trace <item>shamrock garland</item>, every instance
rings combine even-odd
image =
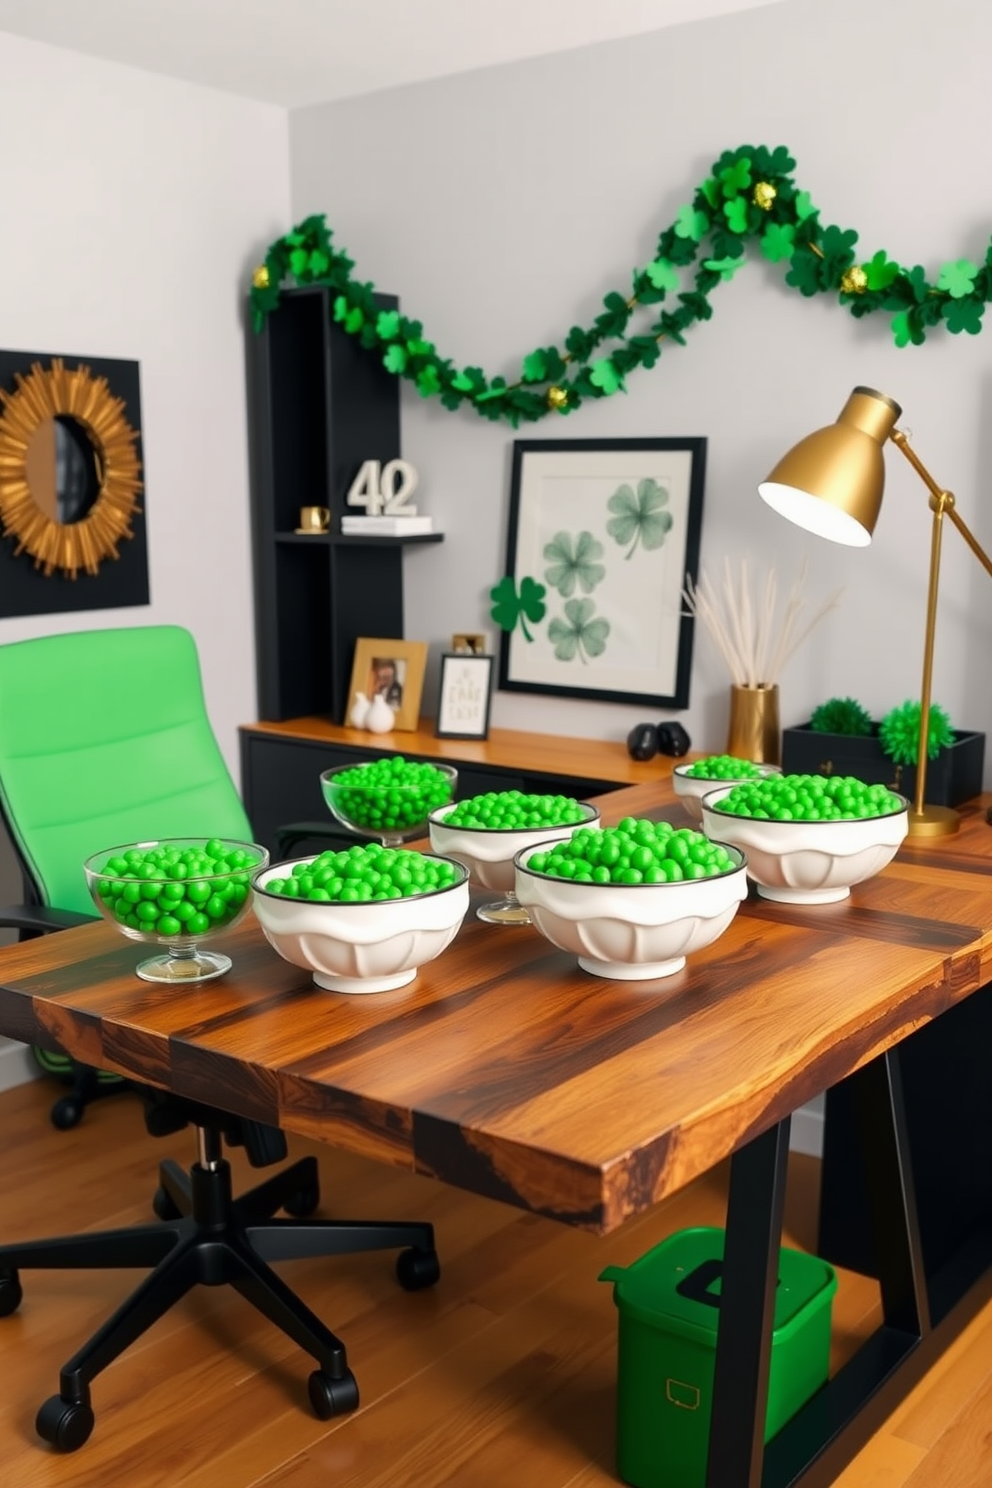
[[[963,258],[943,264],[933,285],[920,265],[905,269],[882,250],[858,262],[856,231],[821,223],[819,210],[792,177],[795,162],[785,147],[743,146],[723,152],[670,227],[661,232],[653,261],[633,272],[631,292],[610,291],[590,327],[572,326],[560,346],[538,347],[523,358],[518,378],[490,377],[477,365],[459,369],[424,337],[422,324],[394,310],[377,310],[375,285],[352,278],[353,260],[335,246],[323,215],[310,216],[269,248],[264,263],[255,270],[249,302],[256,331],[279,302],[284,282],[323,285],[334,291],[333,318],[395,374],[412,382],[423,397],[438,397],[447,409],[471,406],[480,416],[516,427],[625,390],[625,378],[636,369],[656,366],[665,340],[683,345],[689,329],[712,316],[710,294],[744,267],[746,244],[754,241],[765,259],[786,266],[785,283],[807,297],[830,293],[856,317],[887,312],[896,346],[923,345],[928,329],[943,324],[952,334],[979,334],[986,304],[992,296],[992,242],[981,266]]]

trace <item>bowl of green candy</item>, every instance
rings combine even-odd
[[[165,952],[138,963],[137,975],[146,981],[191,983],[209,980],[231,969],[230,957],[198,948],[205,939],[233,927],[251,907],[250,874],[267,866],[269,853],[258,844],[215,838],[184,838],[142,842],[106,849],[87,858],[83,866],[89,891],[100,913],[129,939],[165,947]]]
[[[418,968],[441,954],[457,934],[469,906],[468,874],[463,865],[429,853],[368,843],[337,851],[328,849],[316,857],[284,862],[258,870],[252,880],[255,915],[267,940],[284,960],[311,972],[314,982],[327,990],[349,993],[372,993],[404,987],[416,977]]]
[[[528,925],[531,918],[516,896],[514,857],[522,849],[542,841],[566,839],[580,826],[597,823],[600,815],[595,807],[566,796],[508,790],[482,794],[432,812],[428,823],[432,849],[463,863],[469,870],[472,883],[502,896],[477,908],[477,917],[488,923]]]
[[[811,904],[835,903],[849,897],[851,887],[879,873],[894,857],[908,830],[908,800],[883,785],[870,785],[853,777],[783,774],[712,791],[702,801],[702,827],[707,834],[741,848],[747,854],[749,874],[763,898],[788,903]]]
[[[594,975],[619,980],[647,980],[667,977],[682,969],[688,955],[712,943],[726,930],[747,894],[746,858],[738,848],[708,839],[696,829],[627,817],[614,827],[582,827],[566,842],[536,844],[518,853],[515,859],[517,894],[536,928],[556,946],[577,955],[580,967]]]
[[[701,821],[703,795],[723,785],[761,778],[767,775],[781,773],[780,766],[749,761],[727,754],[707,756],[690,763],[682,763],[675,766],[672,775],[674,793],[688,813],[697,822]]]
[[[427,822],[430,812],[454,800],[458,771],[450,765],[409,760],[400,754],[371,761],[335,767],[321,772],[320,781],[325,802],[337,820],[355,835],[378,839],[384,846],[397,847],[408,841],[427,835]]]

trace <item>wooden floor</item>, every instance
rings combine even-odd
[[[228,1289],[203,1291],[185,1300],[93,1383],[96,1430],[78,1454],[57,1455],[34,1435],[34,1411],[57,1388],[59,1367],[123,1297],[141,1272],[27,1272],[21,1310],[0,1322],[0,1483],[6,1488],[453,1488],[602,1488],[618,1483],[613,1464],[616,1317],[611,1286],[596,1283],[604,1264],[630,1262],[663,1236],[688,1224],[723,1223],[725,1173],[714,1175],[603,1240],[414,1176],[297,1141],[292,1154],[318,1153],[326,1215],[430,1219],[436,1227],[443,1276],[436,1289],[408,1295],[395,1284],[391,1256],[379,1254],[286,1264],[280,1271],[346,1343],[362,1396],[358,1412],[324,1424],[306,1404],[309,1359]],[[56,1132],[46,1114],[57,1087],[40,1082],[0,1095],[0,1236],[4,1240],[147,1220],[157,1164],[163,1156],[190,1159],[191,1133],[157,1141],[146,1136],[137,1099],[121,1095],[94,1105],[74,1132]],[[839,1480],[839,1488],[983,1488],[992,1483],[992,1306],[980,1315]],[[843,1273],[834,1309],[834,1368],[874,1325],[877,1291],[866,1279]],[[815,1230],[816,1161],[792,1158],[787,1241],[808,1249]],[[240,1189],[251,1171],[233,1154]]]

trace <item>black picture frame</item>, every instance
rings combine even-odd
[[[441,656],[435,737],[459,739],[484,739],[488,738],[494,658],[491,654],[474,654],[462,652],[445,652]]]
[[[506,568],[520,612],[515,625],[501,631],[498,685],[501,690],[680,709],[688,706],[694,625],[682,599],[686,582],[698,578],[707,442],[704,436],[598,440],[514,440],[509,509]],[[543,588],[544,615],[536,617],[532,590],[520,591],[525,577]]]

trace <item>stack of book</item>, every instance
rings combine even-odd
[[[343,515],[341,519],[341,531],[343,535],[411,536],[429,534],[433,532],[432,518],[425,515],[407,516],[391,516]]]

